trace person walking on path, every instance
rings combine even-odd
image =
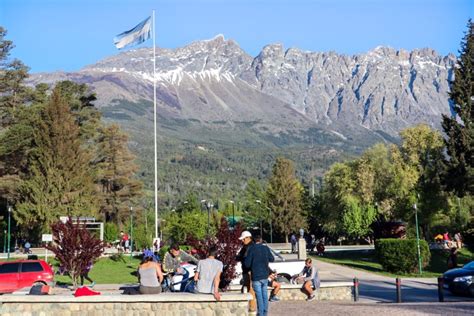
[[[199,261],[197,267],[194,277],[194,281],[195,285],[190,291],[196,293],[213,294],[215,299],[218,301],[221,299],[221,295],[219,293],[219,289],[220,277],[223,270],[223,263],[215,258],[217,254],[217,248],[218,247],[214,246],[209,249],[209,253],[207,259]]]
[[[313,290],[319,288],[320,284],[319,274],[317,268],[313,266],[311,257],[305,260],[305,266],[302,271],[302,272],[297,275],[296,281],[303,281],[302,291],[307,294],[307,301],[311,301],[315,299],[315,294],[314,296]]]
[[[450,251],[450,254],[447,260],[447,265],[448,269],[452,269],[457,268],[457,251],[456,247],[452,247]]]
[[[257,299],[257,304],[258,316],[267,316],[268,310],[268,291],[267,293],[269,269],[268,271],[269,262],[273,262],[274,258],[267,246],[260,243],[256,243],[248,249],[247,255],[244,260],[244,265],[251,270],[251,274],[252,286]],[[258,240],[262,240],[259,237]]]
[[[248,231],[243,231],[239,239],[242,243],[242,247],[237,256],[236,260],[241,262],[242,271],[242,275],[243,285],[241,291],[243,293],[246,291],[252,295],[252,299],[249,302],[249,312],[255,312],[257,309],[256,295],[252,287],[251,277],[250,274],[250,269],[245,266],[244,263],[245,258],[249,249],[249,248],[253,246],[252,234]]]
[[[31,253],[30,250],[31,246],[29,242],[27,240],[26,243],[24,245],[24,252],[25,254],[29,254]]]
[[[297,251],[297,239],[295,234],[293,233],[290,238],[291,247],[291,251],[292,253],[296,253]]]
[[[160,265],[156,262],[154,262],[154,256],[153,252],[149,250],[145,250],[143,254],[143,259],[138,269],[139,279],[140,284],[139,289],[140,294],[158,294],[162,292],[162,288],[161,285],[163,281],[163,276]]]
[[[89,262],[87,266],[85,268],[81,273],[80,276],[81,286],[85,285],[84,284],[84,279],[85,279],[91,283],[90,287],[94,287],[95,283],[89,276],[88,274],[92,268],[93,266],[92,262]]]

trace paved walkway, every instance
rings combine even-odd
[[[327,316],[338,315],[362,316],[377,315],[389,316],[414,315],[474,315],[474,302],[452,303],[404,303],[400,304],[392,303],[371,304],[363,303],[325,302],[313,302],[280,302],[270,303],[269,312],[269,316],[284,316],[291,315],[306,316],[323,315]]]
[[[351,281],[354,277],[358,278],[360,283],[359,290],[361,303],[386,302],[396,302],[396,294],[395,279],[390,277],[383,276],[365,271],[353,269],[348,267],[329,263],[321,261],[316,258],[316,264],[320,270],[320,276],[322,281]],[[437,278],[402,278],[402,302],[438,302],[437,282]],[[474,301],[474,298],[469,298],[454,296],[445,290],[445,301]]]

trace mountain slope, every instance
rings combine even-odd
[[[266,178],[276,155],[284,155],[296,161],[300,178],[307,181],[321,176],[330,163],[361,153],[364,149],[378,141],[396,142],[400,129],[422,122],[439,129],[441,113],[449,113],[448,93],[455,56],[441,56],[431,49],[423,49],[410,52],[384,47],[378,47],[364,54],[348,56],[331,52],[327,53],[309,52],[293,48],[285,50],[281,44],[268,45],[254,58],[246,53],[234,41],[218,36],[210,40],[199,41],[178,49],[157,49],[156,71],[159,136],[160,190],[170,206],[172,200],[189,190],[217,194],[229,187],[239,191],[249,177]],[[31,84],[43,82],[52,84],[59,80],[70,80],[89,84],[99,97],[97,103],[107,120],[121,124],[132,135],[131,148],[138,154],[143,177],[151,187],[153,150],[153,92],[152,49],[145,48],[124,52],[107,58],[74,73],[50,73],[34,74],[30,80]]]

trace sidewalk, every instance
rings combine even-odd
[[[390,277],[378,275],[377,274],[355,269],[340,265],[324,262],[314,258],[316,266],[319,268],[322,282],[327,281],[352,281],[355,276],[359,279],[359,294],[360,302],[364,303],[385,302],[396,302],[396,292],[395,279]],[[436,278],[401,278],[402,302],[438,302],[438,290]],[[474,301],[473,298],[455,296],[451,295],[448,291],[444,291],[446,302]]]

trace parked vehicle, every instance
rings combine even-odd
[[[299,260],[295,259],[287,260],[283,257],[276,251],[267,245],[269,248],[276,261],[268,263],[270,268],[277,273],[277,282],[282,283],[290,283],[292,276],[301,272],[305,264],[303,260]],[[232,280],[231,284],[241,284],[242,276],[242,268],[240,262],[237,262],[236,269],[237,277]]]
[[[474,261],[471,261],[463,266],[462,268],[457,268],[446,271],[443,275],[444,283],[444,287],[454,294],[471,296],[474,297]]]
[[[292,277],[296,274],[300,273],[304,266],[304,260],[287,260],[281,256],[278,252],[269,247],[271,251],[275,258],[274,262],[269,263],[269,267],[277,273],[277,282],[284,283],[290,283]],[[173,283],[165,286],[174,288],[170,291],[179,291],[182,279],[182,275],[174,275],[171,282],[167,280],[168,283]],[[236,266],[236,278],[233,279],[230,284],[235,285],[240,285],[242,280],[242,271],[241,264],[239,261]],[[182,263],[181,266],[182,268],[186,269],[191,277],[193,276],[196,268],[196,265],[189,263]]]
[[[33,286],[35,284],[53,285],[54,279],[54,273],[50,266],[43,260],[18,260],[16,261],[0,262],[0,294],[11,293],[22,288]]]

